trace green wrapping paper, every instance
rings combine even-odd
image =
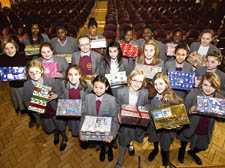
[[[27,56],[38,55],[40,54],[40,45],[27,45],[24,50],[25,51],[25,55]]]
[[[186,110],[184,104],[180,104],[178,105],[173,106],[162,108],[163,109],[158,109],[151,111],[152,116],[155,126],[156,129],[168,128],[181,126],[182,125],[189,124],[189,118],[188,118]]]

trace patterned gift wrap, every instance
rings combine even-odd
[[[176,89],[185,90],[190,90],[192,89],[194,85],[194,80],[195,74],[194,72],[190,72],[174,71],[168,71],[168,75],[170,83],[172,88]]]
[[[105,117],[89,116],[85,116],[85,118],[83,124],[81,128],[80,137],[84,138],[88,140],[92,140],[99,141],[109,140],[111,135],[111,128],[112,118],[110,117]]]
[[[168,43],[166,45],[166,52],[167,56],[175,56],[175,49],[178,44]]]
[[[198,54],[200,53],[194,52],[192,54],[191,53],[187,59],[187,61],[191,63],[193,66],[197,67],[201,66],[205,66],[206,64],[206,57],[203,55]]]
[[[123,53],[123,56],[134,57],[138,56],[138,47],[139,46],[125,43],[120,43],[120,46]]]
[[[90,48],[94,49],[97,48],[95,49],[100,48],[106,48],[107,45],[106,40],[107,39],[100,39],[96,40],[91,40],[91,47]]]
[[[203,77],[199,77],[195,76],[194,81],[195,79],[194,87],[197,88],[200,83],[200,82],[202,78]]]
[[[69,116],[73,117],[74,115],[74,117],[79,116],[79,117],[81,116],[82,106],[82,100],[80,99],[58,99],[58,102],[56,114],[58,116]]]
[[[40,45],[39,44],[37,45],[27,45],[24,50],[25,51],[25,55],[27,56],[38,55],[40,54]]]
[[[189,124],[189,118],[188,118],[186,110],[184,104],[179,104],[181,105],[178,105],[167,107],[160,109],[158,109],[151,111],[152,116],[155,126],[156,129],[169,128],[172,126],[173,127],[181,126],[182,125]]]
[[[146,78],[151,79],[153,79],[154,75],[158,72],[162,72],[162,67],[153,66],[143,65],[141,64],[137,64],[135,68],[136,69],[143,71]]]
[[[127,79],[126,72],[124,71],[122,71],[115,74],[105,74],[105,76],[108,80],[110,84],[111,87],[114,86],[123,84],[125,80],[126,81]]]
[[[65,57],[65,58],[67,62],[67,63],[71,63],[72,61],[72,54],[56,54],[55,56]]]
[[[43,65],[45,69],[44,76],[52,78],[55,78],[58,71],[58,63],[56,62],[49,62],[47,63],[42,63],[42,65]]]
[[[44,85],[39,84],[34,87],[34,89],[33,93],[28,109],[29,110],[40,113],[44,113],[46,108],[49,96],[50,91],[52,90],[52,87],[51,87]]]
[[[142,126],[147,127],[150,119],[148,110],[143,106],[136,106],[124,104],[122,104],[121,107],[121,122],[122,124],[133,125]]]
[[[0,67],[0,81],[9,81],[22,80],[26,79],[26,75],[25,66],[21,66],[17,67]]]
[[[200,114],[221,118],[225,118],[225,99],[216,98],[203,96],[197,96],[197,113]]]

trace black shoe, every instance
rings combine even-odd
[[[25,109],[23,110],[21,110],[21,114],[23,114],[27,113],[27,110]]]
[[[64,151],[65,147],[66,149],[67,144],[67,140],[63,140],[60,146],[60,151]]]
[[[110,163],[113,159],[113,152],[112,147],[109,147],[108,154],[108,160]]]
[[[178,157],[179,164],[180,163],[182,163],[183,165],[184,161],[185,149],[179,148]]]
[[[135,150],[133,144],[132,145],[128,145],[128,152],[130,156],[133,156],[135,154]]]
[[[106,161],[105,160],[105,148],[103,147],[101,147],[100,155],[99,156],[99,160],[102,162]]]
[[[202,162],[200,158],[191,150],[188,151],[188,152],[198,165],[202,165]]]
[[[16,113],[18,114],[20,110],[19,108],[14,110],[17,112]]]
[[[148,159],[149,161],[153,161],[155,157],[158,153],[159,149],[153,149],[151,153],[149,154]]]
[[[86,149],[89,147],[89,143],[85,141],[80,141],[80,147],[85,150]]]

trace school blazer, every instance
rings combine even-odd
[[[42,33],[41,35],[43,39],[43,42],[50,42],[49,38],[48,38],[47,34]],[[25,37],[24,40],[24,44],[25,46],[30,45],[31,45],[30,39],[27,37]]]
[[[190,47],[190,49],[189,53],[191,53],[195,51],[198,51],[200,47],[201,43],[199,42],[193,42]],[[215,46],[211,44],[210,44],[207,54],[207,55],[212,52],[215,51],[220,52],[220,50]]]
[[[118,115],[117,111],[116,110],[116,102],[115,97],[105,93],[103,96],[100,107],[98,116],[100,117],[104,117],[104,116],[108,117],[112,117],[112,122],[111,133],[113,137],[114,138],[115,138],[119,128]],[[80,128],[82,128],[82,126],[85,116],[96,116],[96,95],[93,93],[89,93],[91,94],[86,95],[84,103],[84,110],[82,114],[80,125]]]
[[[186,137],[189,138],[194,134],[194,132],[198,125],[200,118],[201,115],[196,114],[192,115],[189,115],[190,125],[184,127],[181,133],[182,134]],[[187,113],[189,114],[189,110],[190,110],[192,106],[196,106],[197,102],[197,96],[203,96],[203,92],[200,90],[196,88],[194,90],[193,88],[186,97],[184,102],[186,109]],[[215,118],[214,117],[210,117],[209,130],[208,135],[208,137],[210,140],[213,132],[215,122]],[[215,96],[217,98],[223,98],[225,97],[220,94],[216,93]]]
[[[92,51],[90,51],[92,62],[92,72],[93,76],[95,74],[99,75],[101,60],[101,55],[99,53]],[[75,65],[73,64],[79,65],[81,55],[81,51],[79,51],[72,54],[72,63],[70,64]]]
[[[169,70],[173,71],[176,71],[176,60],[174,59],[175,60],[167,61],[165,64],[164,71],[166,74]],[[182,72],[193,72],[192,65],[189,63],[185,61],[183,65]]]
[[[26,107],[28,107],[31,100],[32,95],[34,90],[34,86],[31,81],[30,79],[28,80],[24,83],[24,85],[23,100]],[[43,77],[44,81],[44,85],[49,86],[51,86],[53,90],[51,91],[54,93],[58,95],[59,96],[61,92],[61,86],[57,84],[56,80],[52,78]],[[59,100],[55,99],[50,102],[53,108],[56,110],[58,101]]]
[[[61,74],[62,72],[63,78],[65,78],[66,74],[65,74],[67,69],[69,66],[69,65],[64,57],[54,56],[53,57],[53,62],[57,62],[59,67],[58,68],[60,69],[58,69]],[[43,60],[43,57],[41,57],[37,59],[41,62],[43,62],[44,58]]]
[[[69,99],[69,83],[68,81],[65,88],[65,81],[64,79],[61,83],[61,95],[60,97],[64,99]],[[84,92],[83,88],[81,91],[80,89],[80,97],[82,100],[83,101],[85,100],[85,96],[92,91],[92,86],[89,84],[88,83],[88,87]]]

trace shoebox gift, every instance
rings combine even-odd
[[[25,55],[27,56],[38,55],[40,54],[40,45],[39,44],[37,45],[27,45],[24,50],[25,51]]]
[[[153,110],[151,112],[154,123],[156,129],[169,128],[178,127],[182,125],[189,124],[189,118],[188,118],[186,110],[184,104],[180,104],[178,105],[172,106],[159,109]]]
[[[206,56],[200,54],[196,52],[191,53],[188,57],[187,60],[187,61],[191,63],[194,67],[205,66],[206,64]]]
[[[194,72],[190,72],[174,71],[168,71],[168,75],[170,83],[172,88],[176,89],[185,90],[190,90],[192,89],[194,85],[194,80],[195,74]]]
[[[124,104],[122,104],[121,107],[121,114],[120,112],[121,122],[122,124],[133,125],[142,126],[147,127],[149,123],[150,118],[149,113],[149,111],[143,106],[136,106]]]
[[[82,107],[82,100],[80,99],[58,99],[58,102],[56,114],[58,116],[64,116],[77,117],[81,117]]]
[[[138,47],[139,46],[125,43],[120,43],[120,46],[123,53],[123,56],[134,57],[138,56]]]
[[[113,86],[124,84],[124,83],[127,79],[126,72],[124,71],[122,71],[117,73],[111,74],[105,74],[105,76],[108,80],[110,84],[111,88]]]
[[[143,71],[146,78],[151,79],[153,79],[154,75],[158,72],[162,72],[162,67],[152,66],[147,65],[137,64],[135,68],[136,69]]]
[[[80,133],[80,137],[88,140],[101,141],[109,140],[111,136],[111,129],[112,117],[105,117],[89,116],[85,116],[84,122],[83,122]]]
[[[37,84],[34,88],[33,95],[32,95],[30,103],[28,109],[29,110],[40,113],[44,113],[47,105],[49,96],[52,89],[53,88],[45,85]]]
[[[197,113],[209,116],[221,118],[225,118],[225,99],[211,97],[201,96],[197,96]]]
[[[167,43],[166,46],[166,52],[167,56],[175,56],[175,49],[177,45],[178,44],[171,43]]]
[[[91,48],[106,48],[107,44],[106,39],[100,39],[96,40],[91,40]]]
[[[67,62],[67,63],[71,63],[72,61],[72,54],[56,54],[55,56],[65,57],[65,58]]]
[[[57,76],[58,68],[58,63],[56,62],[49,62],[47,63],[42,63],[42,64],[44,67],[45,71],[44,72],[44,76],[52,78],[55,78]]]
[[[22,80],[26,79],[26,71],[24,66],[21,66],[17,67],[0,67],[0,81],[9,81]]]

